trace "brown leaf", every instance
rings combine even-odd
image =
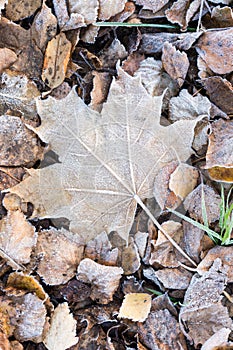
[[[59,350],[63,350],[69,348],[74,345],[78,343],[78,339],[76,336],[76,325],[77,323],[70,312],[69,308],[67,303],[63,303],[58,305],[55,310],[53,314],[51,319],[51,323],[50,327],[46,333],[43,341],[45,345],[48,350],[52,350],[56,349]]]
[[[36,86],[36,84],[29,80],[25,75],[13,72],[7,70],[1,75],[0,80],[0,113],[1,115],[5,114],[10,111],[12,115],[19,116],[17,115],[22,115],[25,121],[30,124],[32,120],[35,122],[38,120],[36,108],[35,98],[39,96],[40,94]],[[35,124],[32,126],[36,126]]]
[[[181,199],[176,196],[175,193],[170,190],[169,185],[170,178],[172,173],[174,172],[178,165],[178,161],[173,161],[162,168],[155,178],[154,185],[154,196],[160,207],[163,211],[166,208],[170,208],[174,209],[180,205],[181,201]]]
[[[169,43],[165,43],[163,47],[162,54],[162,60],[163,66],[164,68],[171,77],[172,79],[177,80],[178,83],[180,87],[183,85],[189,66],[189,61],[186,53],[184,52],[181,53],[180,51],[176,49],[173,45]]]
[[[184,306],[182,306],[180,313],[180,319],[185,325],[189,333],[185,333],[189,340],[194,341],[195,346],[202,344],[217,331],[223,327],[232,328],[232,321],[228,314],[227,308],[221,304],[221,294],[225,287],[227,280],[225,273],[221,269],[221,261],[218,257],[210,270],[201,277],[197,274],[193,276],[191,283],[186,292],[184,300]],[[201,323],[202,327],[199,327]]]
[[[82,258],[83,254],[84,246],[82,240],[78,235],[74,235],[70,232],[64,229],[58,230],[52,228],[48,230],[44,230],[39,233],[37,242],[35,255],[40,258],[38,263],[37,272],[46,284],[53,285],[57,285],[65,283],[75,276],[76,270],[78,265]]]
[[[126,73],[127,72],[129,75],[133,76],[135,72],[139,69],[141,61],[142,61],[146,58],[145,57],[144,55],[137,52],[133,52],[123,61],[122,66],[122,67]]]
[[[0,349],[3,350],[12,350],[11,347],[11,345],[6,334],[1,330],[0,331]]]
[[[232,115],[233,115],[233,89],[232,85],[229,81],[218,76],[214,76],[203,80],[202,83],[204,86],[211,101],[223,111],[227,114]]]
[[[213,8],[211,14],[211,18],[215,25],[214,26],[218,28],[231,27],[233,26],[233,13],[231,8],[227,6],[223,7],[217,6]]]
[[[10,116],[6,115],[2,115],[0,118],[0,147],[1,151],[0,160],[0,166],[24,166],[33,165],[35,161],[41,158],[42,152],[37,135],[26,127],[19,117]]]
[[[45,53],[43,68],[42,77],[43,81],[52,89],[58,86],[64,81],[68,63],[70,58],[71,49],[71,45],[70,41],[66,39],[65,33],[59,33],[56,37],[49,41]]]
[[[231,39],[233,34],[233,28],[227,28],[227,29],[205,32],[198,41],[196,48],[199,55],[207,64],[210,69],[214,72],[218,74],[224,74],[231,73],[233,69],[232,65],[233,57],[233,44]]]
[[[26,219],[23,213],[19,210],[13,211],[9,210],[6,217],[3,218],[0,222],[0,246],[1,250],[17,263],[20,264],[25,264],[30,262],[30,258],[32,250],[36,243],[37,236],[34,228]],[[10,261],[7,263],[11,264]]]
[[[30,16],[34,14],[34,13],[41,5],[42,0],[21,0],[16,4],[14,0],[8,0],[6,7],[6,17],[13,21],[18,21]]]
[[[17,59],[17,55],[11,50],[7,48],[1,48],[0,51],[0,73],[1,75],[3,71],[6,67],[7,68],[13,64],[16,60]]]
[[[154,13],[158,11],[164,7],[169,1],[170,0],[159,0],[155,1],[147,0],[136,0],[136,4],[144,7],[142,8],[144,9],[148,9],[154,12]]]
[[[196,219],[195,220],[203,222],[202,211],[201,202],[202,204],[202,187],[203,185],[205,203],[207,214],[208,222],[211,223],[217,221],[219,218],[220,202],[221,200],[219,195],[214,191],[212,187],[205,185],[200,184],[197,188],[192,191],[186,198],[184,202],[185,211],[186,210],[187,210],[192,218]]]
[[[171,173],[169,184],[169,189],[178,197],[182,200],[184,200],[189,193],[196,187],[199,176],[199,173],[197,169],[184,163],[180,163],[176,168],[172,174]]]
[[[201,349],[202,350],[228,350],[232,349],[233,343],[229,344],[226,344],[227,341],[230,333],[231,331],[231,329],[223,327],[210,337],[203,345]],[[229,345],[232,347],[224,347],[224,345]]]
[[[149,294],[143,293],[131,293],[125,295],[123,302],[119,311],[118,318],[126,318],[130,319],[135,322],[139,321],[140,322],[144,322],[148,316],[151,306],[151,297]]]
[[[123,269],[118,267],[107,266],[101,265],[97,263],[90,259],[86,258],[80,262],[77,272],[77,279],[83,282],[91,284],[91,289],[92,289],[90,297],[94,300],[102,304],[106,304],[113,300],[113,295],[117,288],[118,288],[121,276],[123,273]]]
[[[83,22],[88,25],[96,22],[99,8],[99,1],[97,0],[93,0],[86,2],[81,1],[83,0],[68,0],[68,7],[71,14],[75,14],[74,13],[81,15],[83,18]]]
[[[166,16],[169,21],[173,23],[178,23],[182,28],[182,30],[186,30],[187,27],[189,22],[195,14],[197,11],[200,5],[201,1],[199,0],[195,0],[190,4],[190,0],[177,0],[172,4],[171,8],[166,11]]]
[[[155,276],[163,286],[163,287],[167,289],[182,290],[186,290],[188,287],[193,274],[190,272],[181,267],[177,267],[179,268],[164,268],[155,272]]]
[[[141,265],[140,258],[137,247],[132,237],[129,237],[128,244],[128,245],[123,248],[121,252],[119,260],[120,260],[120,266],[123,268],[124,272],[125,275],[129,275],[133,274],[139,269]]]
[[[11,287],[12,288],[17,289],[22,291],[31,292],[35,294],[38,298],[44,301],[45,301],[48,297],[43,288],[36,279],[32,276],[26,275],[21,272],[14,272],[9,275],[7,282],[7,286],[6,291],[9,292]]]
[[[108,47],[101,52],[100,56],[100,60],[103,62],[105,67],[111,68],[115,68],[118,60],[121,60],[126,58],[128,54],[124,46],[118,39],[114,39],[109,47]]]
[[[98,18],[103,21],[104,21],[115,15],[123,10],[125,6],[125,4],[127,0],[111,0],[107,1],[103,0],[99,0],[99,7]]]
[[[180,255],[170,242],[167,239],[160,230],[158,233],[158,238],[155,245],[153,241],[151,242],[153,245],[153,249],[151,254],[150,263],[151,265],[155,264],[159,264],[160,266],[169,267],[179,267],[179,261],[181,261]],[[163,223],[162,226],[169,234],[178,244],[181,242],[183,234],[182,225],[179,223],[171,220]]]
[[[32,36],[36,43],[39,48],[44,52],[48,42],[56,35],[57,29],[57,19],[52,13],[51,9],[48,7],[43,3],[40,12],[36,14],[36,15],[32,24],[31,29]]]
[[[150,313],[148,317],[145,322],[139,324],[139,339],[141,343],[147,347],[152,350],[187,350],[187,349],[184,337],[180,329],[179,324],[174,316],[171,312],[167,307],[166,303],[164,302],[164,298],[159,297],[152,301],[152,308]],[[158,303],[158,299],[162,300]]]
[[[233,136],[233,121],[228,121],[221,119],[213,123],[211,133],[209,137],[209,143],[206,156],[206,167],[212,179],[216,181],[233,182]]]
[[[117,231],[126,241],[133,222],[136,209],[138,203],[143,206],[142,199],[153,197],[153,187],[154,179],[160,168],[178,156],[181,161],[185,161],[192,153],[191,148],[193,133],[196,121],[179,121],[167,127],[160,126],[160,113],[162,101],[162,97],[153,97],[149,95],[141,84],[138,78],[133,78],[119,68],[120,79],[112,83],[107,101],[102,110],[102,115],[88,108],[76,94],[75,89],[63,100],[57,100],[50,97],[46,100],[38,100],[38,111],[42,120],[41,126],[37,130],[39,137],[44,141],[50,144],[53,151],[58,154],[60,162],[39,170],[30,170],[31,176],[14,188],[12,192],[17,194],[25,200],[34,203],[34,215],[56,218],[61,216],[71,220],[70,229],[84,236],[86,241],[90,240],[102,231],[110,232]]]
[[[85,249],[85,255],[84,253],[85,258],[87,258],[91,259],[100,264],[106,265],[108,266],[112,266],[116,265],[118,256],[118,248],[112,248],[112,246],[110,242],[106,233],[107,232],[102,232],[101,234],[97,235],[97,237],[87,243]]]
[[[95,110],[100,112],[102,108],[102,104],[106,101],[109,89],[111,82],[111,77],[109,73],[107,72],[100,72],[94,71],[93,73],[94,77],[93,82],[93,88],[91,92],[91,105],[90,103],[91,108]]]
[[[203,231],[191,224],[185,221],[182,222],[184,234],[183,238],[182,247],[193,260],[198,263],[200,260],[200,256],[202,248],[202,240],[204,233],[204,231]]]
[[[26,172],[24,168],[20,167],[0,167],[0,191],[14,186],[21,182]]]
[[[205,274],[210,268],[213,264],[215,260],[215,259],[220,258],[222,262],[223,268],[225,269],[227,276],[228,282],[231,283],[233,282],[233,272],[231,267],[233,263],[233,247],[228,247],[216,246],[208,251],[208,252],[204,258],[199,264],[197,268],[197,272],[201,275]]]

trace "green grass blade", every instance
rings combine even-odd
[[[212,238],[215,238],[221,241],[222,239],[222,238],[219,234],[202,224],[176,211],[171,209],[166,209],[170,212],[176,215],[187,222],[191,223],[192,224],[198,228],[205,231],[215,243],[215,240]]]
[[[221,230],[221,233],[223,233],[224,225],[225,207],[225,203],[224,188],[222,184],[221,187],[221,198],[220,207],[220,211],[219,226]]]
[[[118,22],[97,22],[93,24],[94,26],[103,27],[116,27],[114,26],[121,27],[145,27],[158,28],[173,29],[180,30],[180,27],[175,25],[164,24],[146,23],[136,23]],[[196,28],[187,27],[187,31],[195,32],[196,30]]]

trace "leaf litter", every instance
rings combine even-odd
[[[86,7],[81,1],[54,1],[47,3],[21,1],[18,13],[10,1],[0,3],[2,14],[0,25],[0,66],[1,70],[0,107],[2,119],[20,124],[11,138],[12,122],[1,135],[2,147],[1,188],[7,188],[19,183],[15,188],[25,191],[20,198],[12,194],[6,194],[0,212],[2,218],[0,274],[1,298],[0,307],[1,321],[0,344],[7,348],[66,348],[73,345],[78,349],[186,349],[213,349],[231,346],[231,269],[232,247],[214,247],[214,242],[199,228],[185,221],[178,224],[166,209],[179,207],[178,211],[188,210],[186,215],[205,223],[209,219],[211,229],[218,231],[217,225],[223,211],[219,207],[219,181],[223,182],[226,194],[232,179],[228,174],[231,169],[231,111],[232,69],[230,47],[232,12],[228,0],[205,3],[201,1],[160,1],[155,3],[145,0],[134,2],[119,1],[115,2],[94,1]],[[124,297],[139,294],[152,299],[151,311],[142,304],[145,318],[130,317],[128,310],[134,315],[141,312],[137,303],[129,302],[125,312],[130,318],[117,318]],[[145,17],[154,23],[170,21],[179,24],[167,32],[139,27],[145,23]],[[98,20],[138,24],[138,28],[119,28],[94,26]],[[68,44],[68,50],[51,50],[50,46],[58,37]],[[206,213],[202,207],[200,181],[204,182]],[[127,75],[115,62],[125,60],[122,67],[132,74]],[[179,33],[178,25],[182,30],[198,28],[196,32]],[[45,153],[41,168],[37,170],[43,149]],[[18,143],[19,129],[25,130]],[[183,67],[176,57],[183,57]],[[231,198],[229,194],[227,207],[231,205]],[[198,267],[190,266],[191,259]],[[154,194],[161,208],[152,198]]]

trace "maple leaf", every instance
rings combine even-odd
[[[164,165],[178,157],[180,161],[186,161],[192,152],[191,147],[195,125],[197,121],[189,120],[178,121],[166,127],[160,126],[160,116],[163,96],[151,97],[141,84],[140,77],[131,77],[119,68],[119,79],[112,82],[107,101],[104,105],[101,114],[90,109],[76,93],[74,88],[65,99],[57,100],[51,97],[45,100],[38,99],[37,104],[38,112],[42,121],[41,126],[35,130],[43,141],[50,144],[52,150],[58,154],[60,162],[38,170],[29,170],[31,176],[10,190],[16,193],[25,200],[34,203],[34,216],[54,218],[65,217],[70,220],[70,229],[80,234],[88,241],[104,230],[108,232],[116,230],[126,241],[133,222],[137,204],[143,208],[149,216],[153,217],[143,203],[143,199],[153,197],[153,186],[155,176]]]

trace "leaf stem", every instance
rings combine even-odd
[[[137,194],[136,195],[135,193],[134,198],[141,207],[149,217],[156,226],[165,236],[180,253],[187,259],[196,267],[197,267],[197,264],[183,251],[175,241],[163,228],[155,218],[148,208],[145,205]]]

